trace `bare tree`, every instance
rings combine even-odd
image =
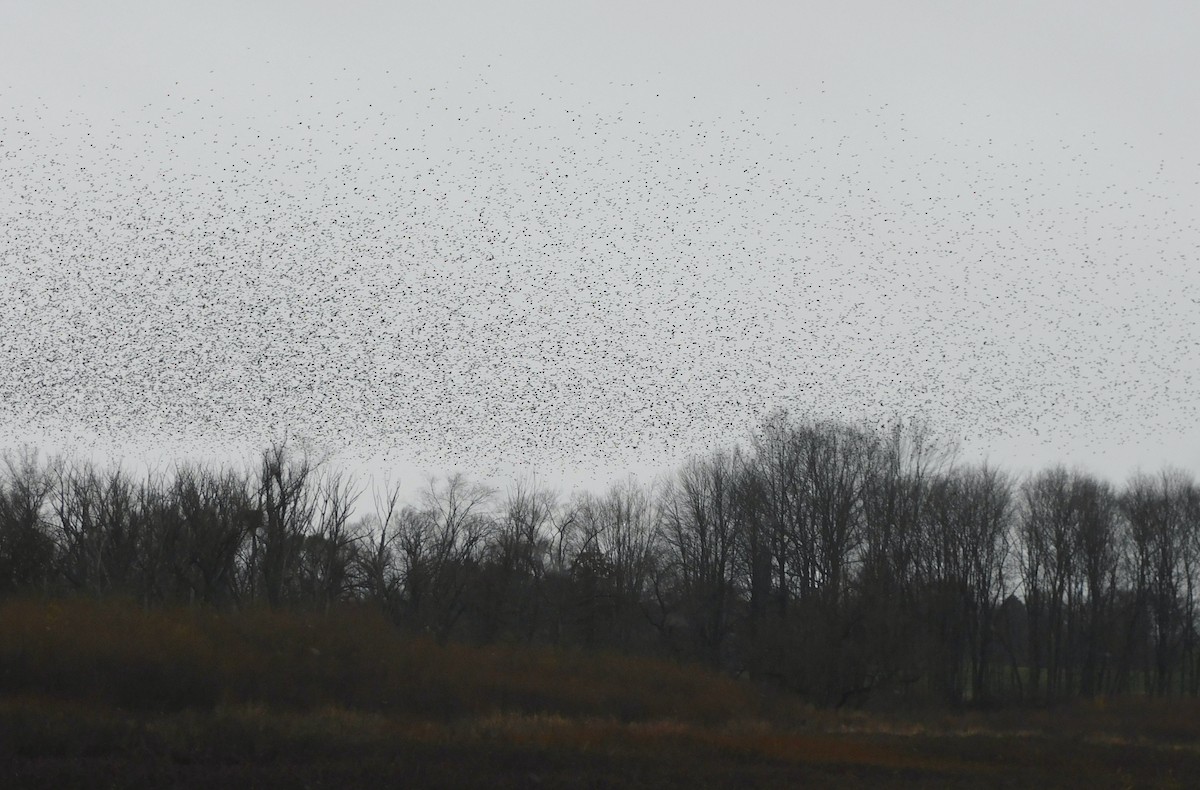
[[[1179,504],[1185,541],[1184,562],[1184,579],[1186,587],[1184,626],[1183,664],[1182,670],[1186,678],[1185,689],[1193,697],[1200,696],[1200,656],[1198,610],[1200,587],[1200,485],[1194,479],[1186,481],[1179,492]]]
[[[1029,620],[1030,663],[1030,692],[1037,696],[1044,676],[1046,698],[1053,699],[1064,693],[1067,680],[1069,639],[1067,616],[1074,604],[1072,582],[1075,573],[1077,514],[1071,475],[1064,467],[1058,466],[1033,476],[1021,486],[1021,509],[1018,532],[1020,572]]]
[[[753,487],[755,507],[746,509],[745,526],[757,532],[755,542],[768,545],[772,570],[771,594],[774,599],[774,636],[758,652],[757,661],[790,686],[841,704],[867,690],[868,662],[864,649],[865,611],[852,605],[856,586],[856,564],[861,563],[865,544],[864,498],[877,444],[876,437],[859,427],[818,420],[795,421],[784,411],[769,416],[755,441]]]
[[[1078,516],[1076,543],[1077,566],[1076,598],[1084,603],[1081,614],[1082,664],[1080,678],[1080,693],[1088,698],[1104,692],[1107,677],[1111,670],[1109,658],[1117,648],[1112,632],[1116,616],[1115,610],[1122,545],[1117,494],[1110,485],[1089,475],[1078,475],[1073,483]]]
[[[402,513],[399,502],[401,486],[397,483],[393,485],[386,485],[383,494],[374,494],[374,511],[361,521],[358,530],[363,536],[362,544],[355,557],[360,592],[369,600],[378,603],[393,617],[399,617],[404,593],[404,579],[397,544]]]
[[[25,447],[19,454],[5,453],[4,458],[7,479],[0,481],[0,592],[47,590],[51,582],[55,552],[55,546],[46,524],[46,509],[54,488],[54,481],[46,468],[39,464],[36,451]]]
[[[72,589],[99,595],[111,593],[138,594],[138,581],[135,577],[142,551],[142,539],[149,519],[139,506],[138,488],[126,472],[118,467],[103,473],[91,464],[74,465],[58,464],[53,467],[55,494],[52,506],[59,545],[60,570]]]
[[[924,575],[931,606],[926,615],[932,639],[934,677],[948,701],[959,703],[968,691],[975,700],[986,699],[997,611],[1008,589],[1005,578],[1012,509],[1012,483],[998,470],[985,465],[949,471],[932,480],[928,500]]]
[[[638,626],[645,624],[642,601],[648,587],[659,516],[659,505],[653,485],[645,486],[631,477],[613,484],[604,494],[581,493],[571,501],[568,574],[574,585],[568,596],[575,620],[585,642],[610,641],[627,646],[631,644]]]
[[[793,422],[786,411],[779,411],[768,416],[755,439],[755,450],[752,461],[755,471],[760,531],[758,537],[759,551],[765,550],[770,559],[771,577],[769,586],[774,612],[780,618],[786,616],[793,593],[793,579],[806,577],[807,573],[795,567],[796,558],[803,553],[795,550],[795,541],[807,533],[809,514],[804,476],[802,453],[807,434],[799,425]]]
[[[260,521],[251,533],[246,561],[252,578],[252,596],[265,598],[271,607],[278,607],[294,594],[297,568],[303,544],[312,527],[317,499],[315,489],[317,466],[305,451],[298,459],[284,442],[275,444],[262,452],[255,503]]]
[[[494,519],[486,509],[494,494],[490,488],[469,482],[459,473],[447,478],[440,488],[432,477],[423,493],[420,510],[408,508],[401,515],[397,540],[403,556],[406,601],[415,624],[431,632],[441,641],[446,640],[468,607],[466,592],[475,575],[484,548],[494,526]]]
[[[239,556],[245,542],[256,525],[254,498],[247,479],[232,470],[216,471],[201,466],[179,465],[163,496],[165,505],[159,512],[157,528],[154,532],[159,558],[155,563],[166,577],[162,582],[162,597],[167,599],[221,605],[238,602],[244,592]]]
[[[895,420],[878,428],[878,443],[863,486],[863,538],[858,603],[864,620],[866,676],[871,684],[905,691],[911,689],[926,671],[923,654],[928,647],[927,614],[924,610],[927,504],[932,483],[949,469],[954,457],[954,446],[938,439],[926,422]]]
[[[736,554],[741,530],[742,502],[739,498],[741,455],[736,451],[719,452],[707,458],[693,458],[684,465],[664,494],[663,541],[669,552],[666,569],[674,582],[674,596],[702,656],[714,666],[722,666],[727,640],[732,630],[735,602],[738,595]]]
[[[524,478],[516,481],[507,491],[493,537],[487,548],[480,599],[480,628],[486,640],[520,637],[525,642],[532,642],[541,627],[544,601],[544,580],[552,549],[551,529],[558,505],[556,492],[538,485],[535,478]]]
[[[1190,540],[1186,533],[1186,505],[1189,487],[1188,480],[1180,471],[1166,470],[1156,477],[1138,474],[1129,481],[1121,504],[1128,521],[1133,552],[1132,560],[1135,618],[1143,609],[1148,610],[1152,639],[1152,680],[1148,690],[1160,696],[1171,692],[1173,675],[1183,646],[1186,608],[1183,598]],[[1136,639],[1137,629],[1131,628],[1130,634]]]
[[[358,585],[354,575],[357,549],[364,535],[349,521],[354,505],[361,493],[353,480],[339,473],[327,473],[318,484],[317,500],[311,532],[303,538],[298,573],[302,599],[327,609],[334,602],[349,596]]]

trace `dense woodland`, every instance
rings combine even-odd
[[[401,502],[397,488],[376,499],[368,517],[353,517],[364,486],[283,443],[267,448],[249,471],[183,465],[137,478],[124,471],[25,452],[7,454],[0,481],[0,592],[8,596],[113,596],[144,604],[322,609],[347,599],[381,606],[401,631],[476,643],[524,643],[666,655],[788,690],[823,705],[1043,702],[1112,695],[1199,696],[1200,680],[1197,607],[1200,581],[1200,484],[1179,470],[1136,475],[1119,487],[1083,472],[1054,467],[1020,479],[991,466],[958,463],[952,450],[919,424],[857,425],[774,414],[745,445],[690,459],[668,479],[645,484],[631,478],[603,492],[566,497],[527,481],[497,492],[458,476],[432,481],[417,502]]]

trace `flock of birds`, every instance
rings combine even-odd
[[[44,106],[7,107],[0,115],[0,381],[0,420],[11,432],[64,430],[146,445],[183,439],[213,446],[254,446],[287,432],[340,451],[402,454],[424,465],[487,469],[515,461],[553,468],[661,465],[708,447],[739,441],[764,411],[782,405],[851,420],[898,413],[923,415],[970,445],[1029,435],[1078,448],[1196,430],[1200,235],[1191,176],[1174,165],[1118,168],[1122,154],[1102,140],[912,132],[903,113],[887,106],[850,114],[787,98],[718,114],[659,113],[652,97],[601,106],[567,93],[506,100],[481,80],[466,88],[395,85],[385,91],[335,79],[303,98],[232,109],[216,94],[183,86],[143,109],[107,118]]]

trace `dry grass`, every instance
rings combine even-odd
[[[92,787],[97,773],[114,776],[111,786],[379,786],[495,786],[792,787],[798,785],[884,787],[1070,786],[1074,787],[1185,786],[1200,773],[1200,707],[1195,703],[1121,700],[1055,709],[899,716],[820,712],[778,696],[763,698],[749,685],[670,662],[530,648],[449,646],[403,637],[370,610],[346,609],[323,615],[258,611],[230,614],[188,609],[148,612],[126,603],[82,601],[0,603],[0,773],[11,787]]]
[[[383,619],[366,608],[347,608],[324,615],[256,611],[234,614],[182,609],[146,612],[128,604],[79,600],[67,602],[10,602],[0,605],[0,691],[96,703],[132,710],[210,710],[221,704],[256,703],[278,708],[305,709],[332,705],[391,714],[451,719],[497,711],[523,711],[578,716],[611,716],[626,721],[668,717],[714,722],[757,711],[757,695],[742,683],[664,661],[533,648],[442,646],[424,638],[403,638]]]

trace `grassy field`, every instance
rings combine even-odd
[[[663,661],[525,647],[468,647],[403,637],[370,611],[345,609],[322,615],[184,610],[149,612],[124,604],[75,601],[0,603],[0,787],[377,787],[385,784],[413,787],[1191,787],[1200,782],[1200,705],[1180,702],[1113,701],[1050,710],[890,715],[817,711],[785,696],[761,693],[748,684]]]

